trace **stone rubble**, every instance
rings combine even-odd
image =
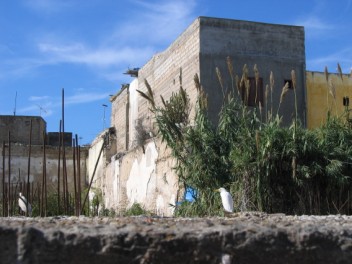
[[[317,216],[287,216],[283,214],[268,214],[256,212],[235,213],[229,217],[191,218],[164,218],[143,216],[110,218],[68,217],[64,216],[58,217],[36,218],[12,217],[0,219],[0,263],[66,263],[97,263],[101,264],[118,263],[225,263],[247,264],[256,263],[301,263],[352,263],[352,216],[339,215]]]

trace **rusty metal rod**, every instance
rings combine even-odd
[[[10,140],[11,134],[10,136],[10,131],[8,131],[8,209],[8,216],[11,216],[11,147]]]
[[[58,184],[57,188],[58,196],[57,206],[58,204],[57,210],[57,214],[60,215],[60,169],[61,163],[60,165],[61,159],[61,140],[62,126],[62,122],[60,119],[59,132],[59,143],[58,164]]]
[[[47,141],[46,133],[44,133],[44,166],[45,164],[44,171],[44,191],[44,215],[46,218],[47,214],[47,178],[46,161],[46,139]]]
[[[87,193],[84,200],[81,211],[81,215],[84,209],[85,204],[87,200],[91,186],[93,182],[93,181],[96,171],[101,155],[105,146],[105,138],[104,136],[104,140],[98,156],[94,169],[90,182],[89,186],[88,187]],[[89,212],[89,207],[88,210]]]
[[[77,192],[76,175],[76,142],[74,138],[73,141],[73,149],[72,147],[73,153],[73,168],[74,184],[74,201],[75,215],[78,216],[78,212],[77,205],[78,205],[77,198]]]
[[[28,168],[27,173],[28,171],[27,178],[27,198],[26,209],[27,207],[26,214],[26,218],[28,215],[28,205],[30,198],[30,181],[29,183],[30,177],[30,170],[31,158],[31,154],[32,136],[32,118],[30,121],[30,126],[29,143],[28,161]]]
[[[78,143],[78,137],[76,133],[76,140],[77,150],[76,148],[77,154],[77,164],[78,182],[78,214],[80,214],[81,208],[81,180],[80,159],[80,147]]]
[[[3,164],[2,169],[3,167],[2,172],[3,176],[2,181],[2,216],[4,217],[6,213],[5,208],[6,210],[5,201],[6,197],[5,190],[5,141],[3,141],[2,148],[2,166]]]
[[[68,212],[68,193],[67,186],[68,188],[67,181],[67,175],[66,164],[65,145],[65,136],[64,138],[65,131],[64,124],[65,126],[64,117],[64,89],[62,89],[62,144],[63,158],[62,156],[63,162],[63,184],[64,184],[63,188],[64,204],[64,210],[66,215]]]

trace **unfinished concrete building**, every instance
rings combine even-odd
[[[305,58],[304,27],[279,25],[215,18],[199,17],[164,51],[155,55],[141,68],[135,73],[136,77],[129,85],[125,85],[116,95],[111,97],[112,108],[111,125],[114,129],[114,142],[110,141],[109,146],[113,146],[114,152],[109,151],[109,155],[103,155],[99,172],[94,176],[94,186],[102,190],[105,206],[119,211],[124,210],[137,202],[142,204],[148,210],[160,215],[171,215],[175,204],[183,197],[183,186],[179,186],[177,177],[172,169],[174,164],[169,151],[155,135],[153,117],[147,101],[138,95],[137,89],[146,92],[145,79],[151,85],[157,105],[161,105],[160,94],[167,100],[180,86],[180,81],[190,97],[193,115],[197,96],[197,90],[194,84],[194,75],[198,75],[204,90],[208,96],[209,113],[213,122],[217,122],[218,114],[223,101],[223,94],[232,89],[231,77],[228,71],[226,60],[229,56],[233,62],[235,75],[241,76],[244,64],[248,66],[251,88],[247,104],[253,107],[257,102],[253,101],[254,83],[254,73],[253,68],[256,63],[259,70],[260,78],[258,93],[259,100],[264,110],[277,109],[282,88],[286,82],[291,82],[291,70],[296,72],[298,113],[300,119],[305,125]],[[290,91],[285,99],[285,106],[279,109],[286,124],[290,123],[294,112],[294,94]],[[265,98],[265,87],[269,82],[271,70],[274,74],[275,82],[272,101]],[[92,145],[88,156],[96,159],[104,137],[100,136]],[[223,86],[225,91],[221,89],[217,75],[216,68],[220,71],[224,82]],[[92,177],[91,169],[88,177]]]
[[[37,199],[42,190],[43,176],[43,172],[45,169],[47,190],[49,194],[57,193],[59,174],[61,174],[60,187],[60,193],[63,189],[62,177],[63,173],[63,154],[59,155],[59,142],[60,133],[52,132],[47,133],[45,120],[41,117],[37,116],[0,116],[0,152],[2,158],[0,164],[0,200],[4,200],[8,205],[8,200],[17,201],[18,192],[22,192],[26,194],[28,177],[30,185],[30,200]],[[64,132],[65,154],[65,162],[66,166],[68,191],[73,197],[74,187],[74,157],[72,143],[72,133]],[[86,184],[86,170],[87,148],[81,148],[79,164],[76,158],[76,169],[80,164],[80,183],[83,189]],[[44,142],[45,144],[45,153],[44,150]]]

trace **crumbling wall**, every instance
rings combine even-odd
[[[299,216],[269,215],[262,213],[242,213],[235,215],[231,218],[153,218],[149,217],[111,218],[64,217],[46,218],[6,218],[0,219],[0,258],[2,264],[51,263],[81,264],[86,263],[108,264],[113,263],[163,263],[174,264],[178,263],[251,264],[297,264],[308,264],[315,263],[324,264],[351,263],[352,253],[351,247],[352,227],[352,220],[350,216],[339,215],[335,216]]]
[[[11,144],[11,169],[10,167],[11,172],[10,179],[12,188],[17,188],[17,192],[24,190],[19,190],[20,186],[27,182],[28,170],[28,161],[29,147],[24,145],[16,144]],[[47,187],[49,191],[55,191],[57,190],[59,155],[59,147],[46,146],[46,165]],[[37,145],[31,147],[30,171],[29,180],[34,187],[41,186],[43,174],[43,147]],[[67,177],[69,192],[74,192],[74,187],[73,148],[71,147],[65,147]],[[87,148],[81,148],[80,173],[81,171],[81,186],[85,186],[86,182],[86,166]],[[5,152],[2,151],[2,147],[0,147],[0,153],[5,154],[5,163],[1,158],[0,167],[1,173],[5,165],[5,184],[8,184],[8,174],[9,170],[8,161],[9,156],[8,152],[8,148],[6,145]],[[63,163],[62,158],[63,154],[61,152],[60,171],[61,178],[60,182],[62,181],[63,169],[62,170]],[[0,193],[2,193],[2,181],[0,181]]]
[[[118,212],[123,212],[135,203],[139,203],[148,211],[154,214],[168,216],[172,216],[177,201],[182,195],[182,191],[179,186],[177,177],[172,169],[174,165],[174,161],[170,156],[170,152],[160,140],[156,140],[150,139],[144,146],[144,152],[142,147],[135,148],[121,157],[113,156],[110,161],[106,163],[106,167],[100,167],[95,180],[93,186],[102,190],[104,206],[109,209],[113,209]]]

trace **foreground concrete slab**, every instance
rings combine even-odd
[[[216,263],[234,263],[238,264],[265,263],[352,263],[352,217],[342,215],[320,216],[287,216],[279,214],[273,215],[253,212],[235,214],[227,218],[155,218],[143,216],[139,217],[107,218],[67,217],[37,218],[0,218],[0,259],[2,264],[13,263],[97,263],[101,264],[116,263]]]

